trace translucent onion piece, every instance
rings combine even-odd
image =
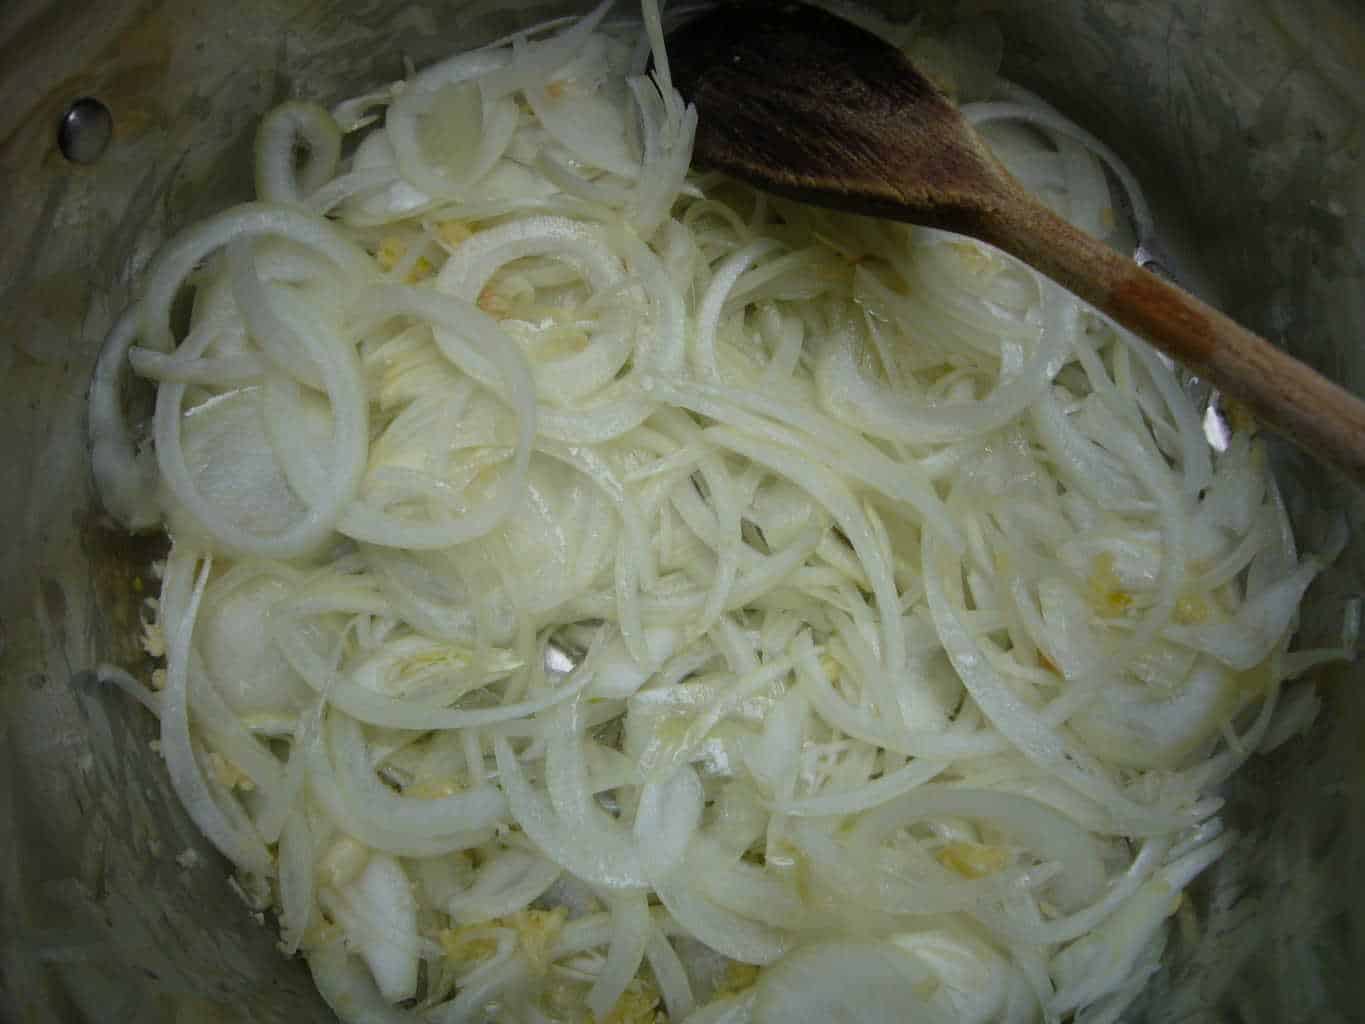
[[[155,498],[155,462],[150,452],[138,449],[119,408],[125,360],[137,337],[140,312],[134,305],[120,317],[101,346],[89,394],[89,430],[92,468],[101,503],[113,517],[130,530],[145,530],[155,526],[160,517]]]
[[[341,149],[341,131],[329,112],[316,105],[294,101],[275,107],[262,121],[256,140],[256,190],[259,197],[269,202],[300,203],[334,177]],[[296,149],[301,146],[308,152],[301,171],[296,170]]]
[[[869,1024],[898,1024],[904,1020],[946,1022],[955,1019],[935,1009],[918,995],[933,978],[916,960],[891,944],[870,942],[859,943],[844,941],[805,946],[762,974],[756,993],[753,1015],[754,1024],[784,1024],[846,1020]]]

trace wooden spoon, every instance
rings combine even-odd
[[[694,158],[700,165],[723,171],[769,192],[816,205],[946,229],[983,240],[1026,262],[1250,407],[1258,419],[1365,482],[1365,403],[1224,315],[1068,224],[1023,189],[944,95],[893,45],[841,18],[801,2],[748,2],[721,5],[672,31],[666,41],[676,88],[699,110]]]

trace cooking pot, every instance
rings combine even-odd
[[[228,883],[226,867],[182,813],[154,751],[155,723],[138,705],[95,681],[100,663],[149,668],[137,639],[143,600],[154,594],[161,539],[127,536],[103,514],[93,494],[84,401],[99,344],[158,242],[192,220],[250,195],[254,122],[274,103],[293,96],[330,102],[438,57],[576,8],[542,0],[449,0],[433,5],[387,0],[90,0],[82,4],[12,0],[0,7],[0,432],[0,1017],[9,1022],[332,1021],[301,963],[278,955],[271,921],[253,913]],[[1121,153],[1150,191],[1163,239],[1162,268],[1339,381],[1365,394],[1365,9],[1357,0],[936,0],[883,2],[879,14],[967,35],[974,46],[1003,45],[1005,75],[1039,92]],[[1227,818],[1245,839],[1200,885],[1196,929],[1187,929],[1131,1019],[1157,1021],[1329,1022],[1361,1019],[1365,930],[1365,676],[1341,664],[1318,674],[1323,709],[1311,730],[1252,762],[1227,791]],[[1269,450],[1301,537],[1311,547],[1345,521],[1353,540],[1310,594],[1301,625],[1305,642],[1333,642],[1344,610],[1365,586],[1365,495],[1300,452],[1274,441]]]

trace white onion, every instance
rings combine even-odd
[[[841,1020],[893,1024],[907,1020],[945,1023],[953,1019],[925,1002],[918,994],[930,980],[930,974],[912,958],[890,944],[846,941],[806,946],[763,974],[757,991],[753,1014],[754,1024],[787,1024]]]
[[[663,782],[648,782],[642,789],[635,824],[635,832],[640,851],[642,866],[648,877],[665,877],[681,862],[700,821],[704,798],[703,789],[694,771],[689,766],[681,766]]]
[[[609,888],[643,887],[646,883],[637,853],[625,837],[613,836],[600,843],[600,837],[574,833],[557,815],[545,799],[530,786],[507,742],[498,738],[495,747],[501,782],[508,799],[512,815],[523,830],[553,862],[590,883]]]
[[[131,530],[150,529],[161,518],[155,497],[155,463],[151,452],[141,449],[135,444],[119,408],[121,383],[126,375],[124,362],[138,337],[139,309],[134,305],[120,317],[103,342],[90,387],[88,415],[92,467],[100,499],[106,510],[120,523]]]
[[[273,109],[262,121],[256,140],[256,192],[262,199],[273,202],[301,202],[334,177],[340,153],[341,134],[337,124],[327,111],[315,105],[299,102],[287,102]],[[296,147],[300,142],[307,151],[307,159],[300,175],[296,178]]]
[[[379,991],[373,978],[360,960],[351,956],[340,942],[314,949],[308,959],[314,983],[330,1006],[345,1006],[348,1021],[357,1024],[412,1024],[408,1013],[393,1006]]]
[[[663,904],[688,932],[727,957],[743,963],[765,964],[779,960],[789,947],[790,939],[761,922],[754,921],[719,906],[700,893],[686,876],[684,868],[666,879],[655,879],[653,888]]]
[[[160,694],[112,667],[99,673],[158,714],[170,780],[194,823],[278,908],[284,951],[306,955],[321,994],[346,1022],[525,1020],[578,1019],[654,1014],[707,1024],[811,1020],[1114,1021],[1139,997],[1166,949],[1166,920],[1184,888],[1231,846],[1216,790],[1250,755],[1301,735],[1322,703],[1296,676],[1354,653],[1360,603],[1349,604],[1340,647],[1289,651],[1303,594],[1342,546],[1339,526],[1316,556],[1300,558],[1286,507],[1251,436],[1231,430],[1211,451],[1198,408],[1167,361],[1053,284],[988,246],[946,234],[806,208],[689,168],[698,115],[673,88],[658,0],[642,0],[643,25],[607,20],[610,3],[449,59],[334,108],[290,101],[266,116],[256,139],[257,200],[219,214],[173,238],[149,264],[140,296],[108,334],[89,395],[93,466],[105,509],[133,529],[164,523],[176,539],[143,645],[168,660]],[[1001,82],[996,96],[966,109],[1024,183],[1083,228],[1104,232],[1112,168],[1147,239],[1151,218],[1134,180],[1109,152],[1034,97]],[[121,412],[128,368],[158,385],[150,448]],[[193,299],[187,328],[171,327],[183,293]]]
[[[283,952],[293,955],[299,949],[314,912],[315,899],[314,884],[314,866],[315,854],[312,831],[304,815],[292,815],[284,824],[279,840],[278,848],[280,900],[281,904],[280,921]]]
[[[512,913],[526,906],[546,892],[561,875],[561,866],[536,855],[516,850],[509,850],[481,868],[473,884],[465,891],[451,896],[445,903],[444,908],[452,920],[464,924],[480,923]]]
[[[606,894],[612,922],[612,934],[607,959],[585,1001],[596,1017],[602,1018],[608,1014],[635,975],[643,959],[652,926],[647,902],[643,892],[628,890]]]
[[[671,1018],[681,1020],[688,1017],[694,1005],[694,1000],[690,982],[685,968],[666,935],[657,927],[652,927],[646,946],[646,956],[651,970],[662,995],[665,1007]]]
[[[1104,880],[1099,846],[1089,834],[1056,812],[1027,799],[979,790],[926,786],[880,807],[861,821],[854,833],[856,840],[878,835],[922,817],[941,816],[972,818],[988,821],[995,827],[1030,846],[1046,859],[1058,861],[1063,869],[1055,887],[1063,902],[1075,905],[1088,902],[1099,896]]]
[[[161,700],[161,742],[167,770],[179,798],[198,827],[231,862],[250,873],[263,876],[271,873],[271,862],[266,847],[237,804],[225,795],[217,793],[198,765],[190,730],[188,690],[193,626],[212,564],[208,559],[193,577],[198,556],[175,548],[166,568],[166,595],[183,598],[185,606],[168,622],[172,631],[167,652],[167,684]]]
[[[356,815],[378,827],[397,834],[426,835],[460,831],[477,831],[505,818],[507,801],[495,787],[484,787],[432,800],[419,800],[396,795],[380,783],[373,770],[360,729],[353,719],[332,715],[329,720],[332,757],[339,786]]]
[[[362,874],[343,891],[352,925],[348,930],[352,946],[359,950],[385,999],[397,1003],[412,996],[416,988],[418,960],[416,905],[407,877],[399,863],[391,857],[377,854],[370,857]]]

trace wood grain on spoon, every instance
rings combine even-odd
[[[808,203],[955,231],[986,241],[1025,261],[1248,406],[1260,421],[1365,482],[1365,403],[1221,313],[1068,224],[1021,188],[952,104],[896,47],[835,15],[801,3],[738,2],[717,7],[674,30],[667,41],[675,86],[699,110],[695,160],[774,193]]]

